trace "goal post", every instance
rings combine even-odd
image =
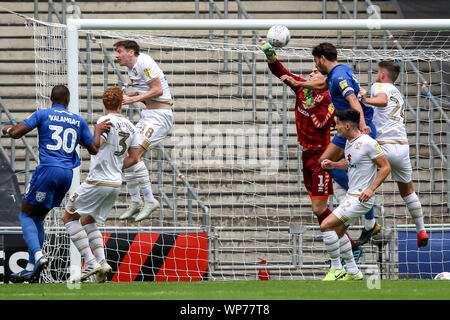
[[[61,41],[62,48],[43,48],[42,51],[57,50],[65,51],[67,61],[60,61],[71,95],[69,111],[82,114],[81,108],[85,103],[86,77],[91,77],[97,100],[105,85],[118,84],[116,74],[105,70],[110,61],[102,56],[104,49],[103,44],[122,39],[134,39],[159,62],[175,92],[175,125],[165,143],[170,154],[170,163],[155,149],[146,164],[160,172],[152,178],[164,205],[159,217],[166,219],[139,225],[129,223],[123,228],[117,224],[117,211],[125,206],[122,202],[116,205],[110,225],[102,227],[108,252],[122,263],[117,265],[117,280],[136,279],[257,279],[260,270],[270,270],[273,279],[319,279],[327,267],[326,257],[317,224],[302,180],[301,151],[297,144],[293,113],[295,96],[268,71],[266,60],[254,31],[260,31],[263,39],[266,31],[273,25],[283,24],[289,28],[293,37],[290,44],[276,53],[291,72],[307,75],[313,66],[311,47],[320,41],[336,42],[336,38],[327,34],[329,30],[344,31],[338,50],[343,63],[351,64],[364,88],[375,80],[376,68],[370,65],[382,59],[397,59],[403,66],[401,90],[409,100],[408,128],[411,138],[412,160],[417,191],[423,199],[427,226],[443,238],[450,222],[446,200],[450,193],[448,189],[448,97],[445,70],[435,71],[433,64],[443,67],[450,61],[450,38],[440,31],[450,30],[450,19],[356,19],[352,20],[206,19],[68,19]],[[411,220],[394,184],[386,182],[380,188],[376,198],[383,207],[375,212],[383,215],[385,231],[378,241],[367,246],[367,254],[361,263],[367,269],[374,267],[394,278],[421,276],[420,272],[408,270],[408,252],[418,253],[409,247]],[[209,229],[191,223],[196,218],[185,214],[193,208],[192,196],[183,180],[197,192],[196,196],[210,208]],[[86,49],[79,38],[82,32],[91,34],[102,47],[92,54],[93,74],[85,74],[78,60]],[[172,257],[171,267],[166,266],[165,277],[153,276],[144,262],[138,262],[150,253],[157,254],[159,264]],[[177,249],[187,259],[196,259],[194,263],[185,265],[209,273],[200,277],[189,275],[189,270],[177,271],[180,261],[171,256]],[[188,31],[237,31],[225,38],[177,32]],[[430,46],[412,41],[413,37],[427,37],[429,30],[438,34]],[[79,269],[81,262],[78,253],[70,249],[72,272]],[[80,184],[83,166],[74,175],[73,188]],[[362,31],[355,44],[349,33],[356,30]],[[352,235],[358,235],[362,225],[358,224],[351,229]],[[44,30],[34,37],[53,37]],[[101,102],[97,102],[94,113],[101,111]],[[391,30],[394,34],[392,39],[383,30]],[[61,247],[68,248],[68,242],[65,238]],[[246,38],[242,39],[238,34],[247,31]],[[36,65],[46,59],[37,57]],[[440,262],[443,267],[450,259]],[[50,244],[49,251],[58,245]],[[434,262],[425,262],[429,268]],[[141,250],[137,255],[131,250]]]

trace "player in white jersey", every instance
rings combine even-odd
[[[405,203],[416,226],[418,242],[418,247],[426,246],[429,238],[424,225],[423,213],[421,203],[417,195],[414,190],[414,186],[412,180],[412,169],[409,152],[409,145],[405,125],[405,103],[402,95],[394,84],[400,71],[400,65],[392,61],[381,61],[378,65],[378,72],[375,83],[371,87],[370,97],[367,97],[367,91],[363,89],[360,92],[364,102],[374,107],[374,112],[373,123],[375,124],[377,131],[376,139],[383,150],[391,166],[391,176],[393,181],[397,182],[399,192]]]
[[[123,105],[140,102],[144,103],[146,107],[141,113],[141,119],[136,125],[141,138],[140,147],[130,149],[129,154],[138,163],[125,170],[125,178],[131,198],[131,203],[126,212],[119,219],[126,219],[130,218],[139,212],[134,221],[140,221],[146,218],[160,206],[159,202],[154,198],[148,171],[142,158],[149,148],[153,147],[166,137],[175,122],[172,109],[173,102],[169,86],[164,74],[152,57],[140,51],[140,46],[133,40],[124,40],[115,43],[116,55],[119,65],[127,67],[133,93],[124,94]],[[141,190],[143,195],[143,204],[140,195]]]
[[[349,240],[345,233],[346,229],[358,218],[366,214],[373,206],[375,201],[374,196],[375,191],[390,173],[390,166],[380,146],[375,140],[359,131],[360,113],[352,109],[346,109],[335,112],[337,136],[346,138],[345,157],[342,161],[334,162],[328,159],[323,160],[321,164],[323,168],[327,170],[334,168],[348,170],[349,186],[345,200],[321,223],[320,228],[325,246],[331,259],[331,268],[323,280],[362,280],[363,276],[354,260]],[[341,258],[346,262],[347,271],[342,267]]]
[[[138,141],[135,126],[126,118],[120,114],[122,106],[123,92],[120,87],[110,87],[103,93],[103,102],[105,106],[106,115],[99,118],[98,123],[107,120],[110,125],[109,132],[102,133],[100,144],[101,146],[97,155],[91,156],[89,173],[87,178],[70,197],[66,205],[63,221],[73,243],[77,247],[85,262],[85,266],[79,279],[73,279],[73,281],[83,281],[93,274],[97,274],[97,282],[104,282],[112,270],[106,261],[102,234],[101,234],[96,224],[105,222],[119,194],[122,183],[122,168],[129,148],[137,145]],[[129,160],[128,165],[133,163]]]

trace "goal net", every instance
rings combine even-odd
[[[301,155],[302,151],[297,142],[294,113],[295,94],[269,72],[265,57],[260,48],[266,31],[262,30],[134,30],[131,25],[125,30],[78,30],[77,72],[79,112],[92,126],[104,112],[101,97],[106,87],[119,84],[126,91],[131,90],[125,69],[114,63],[113,43],[124,38],[137,41],[142,51],[153,57],[165,74],[174,98],[175,125],[165,140],[146,154],[145,162],[150,173],[153,191],[162,207],[149,218],[139,223],[117,219],[130,202],[125,182],[112,212],[102,229],[109,264],[113,267],[112,281],[162,280],[171,281],[254,279],[321,279],[330,266],[317,221],[311,210],[311,201],[303,184]],[[422,203],[424,218],[431,239],[428,247],[417,249],[414,222],[390,177],[377,192],[375,214],[383,231],[364,247],[365,253],[359,263],[365,272],[375,272],[385,278],[429,278],[450,266],[450,221],[448,203],[449,97],[448,92],[449,40],[448,33],[436,31],[398,30],[297,30],[291,27],[291,43],[277,52],[278,59],[292,72],[307,77],[314,65],[311,53],[312,47],[321,42],[331,42],[338,47],[339,61],[352,67],[362,87],[369,89],[375,80],[378,60],[397,59],[402,69],[397,84],[407,101],[406,116],[414,185]],[[67,26],[34,21],[37,108],[48,108],[49,93],[54,84],[68,84]],[[51,267],[45,274],[45,281],[66,281],[70,270],[70,242],[61,221],[62,209],[54,209],[47,219],[47,237],[44,249],[51,259]],[[80,181],[87,176],[90,155],[81,148]],[[139,121],[141,105],[124,106],[124,113],[134,122]],[[350,235],[357,239],[363,225],[361,221],[349,228]],[[330,207],[336,206],[336,200],[330,197]]]

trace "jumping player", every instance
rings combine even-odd
[[[373,121],[377,129],[376,138],[387,158],[391,166],[391,176],[393,180],[397,182],[398,189],[402,198],[403,199],[416,226],[417,237],[418,241],[418,247],[426,246],[429,238],[424,225],[422,206],[419,198],[415,192],[412,177],[412,168],[409,153],[409,145],[405,127],[405,103],[402,95],[394,84],[399,74],[400,70],[399,64],[393,61],[381,61],[378,65],[378,70],[376,81],[371,88],[370,97],[367,97],[367,92],[364,88],[360,90],[363,102],[374,107],[374,112]]]
[[[138,213],[134,221],[140,221],[146,218],[160,206],[159,202],[154,198],[148,171],[142,158],[145,153],[166,137],[174,123],[172,107],[173,103],[171,93],[165,75],[154,60],[149,55],[140,52],[140,46],[133,40],[124,40],[115,43],[116,55],[119,65],[127,67],[130,80],[134,91],[130,94],[124,94],[123,101],[124,106],[131,103],[141,102],[145,104],[145,109],[141,111],[141,120],[135,125],[141,137],[140,147],[129,149],[129,155],[135,159],[136,164],[125,170],[125,178],[131,198],[131,203],[125,213],[119,219],[128,219]],[[142,191],[144,200],[141,204],[140,191]]]
[[[101,135],[100,149],[97,154],[91,156],[89,173],[87,178],[70,197],[63,217],[63,221],[72,241],[84,259],[85,264],[79,279],[71,279],[75,282],[82,281],[95,273],[97,282],[104,282],[112,270],[106,260],[102,235],[97,227],[97,223],[105,223],[119,193],[122,183],[122,171],[123,163],[130,145],[137,145],[136,128],[130,121],[121,115],[123,92],[120,87],[110,87],[104,93],[102,98],[106,115],[99,118],[98,123],[108,121],[111,125],[109,132]]]

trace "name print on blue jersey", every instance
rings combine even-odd
[[[24,120],[25,125],[31,130],[37,127],[39,134],[39,152],[40,164],[68,168],[74,168],[80,165],[80,160],[75,148],[80,143],[86,146],[92,142],[94,138],[90,132],[86,121],[76,114],[67,111],[63,105],[54,104],[51,109],[45,109],[34,112],[31,116]]]

